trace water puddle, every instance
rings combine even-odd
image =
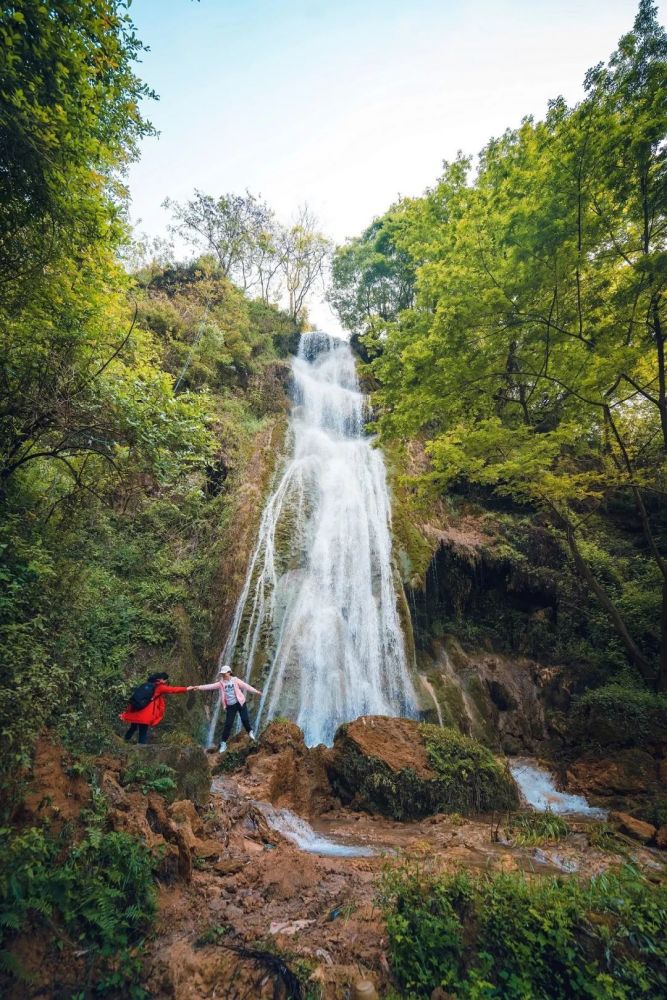
[[[555,785],[553,775],[531,758],[512,758],[509,764],[511,772],[520,790],[522,798],[526,804],[535,810],[541,812],[549,810],[554,813],[565,815],[573,815],[603,820],[607,814],[605,810],[591,806],[583,796],[559,791]]]

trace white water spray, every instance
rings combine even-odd
[[[331,744],[338,725],[364,714],[414,715],[416,700],[408,669],[398,611],[391,557],[390,506],[383,457],[364,433],[365,396],[360,392],[353,355],[348,343],[321,333],[302,334],[298,356],[293,361],[294,405],[291,420],[292,452],[263,511],[257,543],[220,662],[234,664],[237,673],[249,678],[254,668],[268,668],[256,726],[278,716],[291,718],[303,729],[307,745]],[[218,710],[217,705],[208,736],[213,739]]]
[[[540,812],[548,810],[560,814],[572,814],[594,818],[604,818],[607,814],[605,810],[590,806],[584,796],[559,791],[556,787],[553,776],[544,768],[531,758],[514,758],[510,763],[510,770],[520,790],[522,798],[527,805]]]

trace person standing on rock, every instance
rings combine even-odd
[[[143,745],[147,744],[149,728],[158,725],[161,721],[165,713],[166,705],[164,695],[185,693],[192,688],[183,686],[171,686],[166,683],[169,678],[166,672],[150,674],[144,684],[138,686],[133,693],[127,707],[119,716],[120,720],[131,723],[123,739],[129,743],[135,731],[138,731],[138,744]]]
[[[226,711],[225,720],[219,752],[224,753],[227,748],[227,741],[231,732],[237,713],[251,740],[255,742],[255,736],[249,718],[244,690],[261,696],[263,692],[256,689],[233,675],[231,669],[228,665],[224,665],[219,672],[218,678],[214,683],[195,686],[194,690],[205,691],[214,690],[219,691],[220,702]]]

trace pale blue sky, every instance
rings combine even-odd
[[[490,137],[518,124],[525,114],[543,115],[548,99],[562,93],[570,103],[580,98],[585,69],[608,56],[621,35],[632,27],[637,3],[629,0],[353,0],[134,0],[131,10],[140,37],[152,50],[144,55],[141,74],[161,98],[145,110],[162,135],[143,143],[141,160],[129,171],[133,221],[150,236],[164,235],[169,218],[161,203],[165,197],[186,200],[195,187],[214,195],[247,189],[263,196],[286,222],[298,204],[308,201],[324,229],[336,242],[357,234],[399,195],[417,195],[439,175],[442,160],[452,158],[458,149],[476,154]],[[337,328],[326,306],[313,299],[310,313],[324,328]],[[665,24],[667,0],[657,5]]]

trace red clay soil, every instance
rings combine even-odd
[[[411,720],[377,716],[362,716],[346,727],[344,736],[336,738],[335,746],[341,745],[344,740],[352,741],[363,755],[375,758],[383,762],[393,771],[412,769],[421,777],[431,779],[437,777],[429,764],[427,754],[417,723]]]
[[[37,742],[31,777],[19,814],[16,818],[19,824],[40,823],[48,821],[52,830],[57,833],[64,824],[76,821],[82,809],[90,803],[90,788],[82,776],[68,773],[68,761],[61,747],[53,743],[45,733]]]

